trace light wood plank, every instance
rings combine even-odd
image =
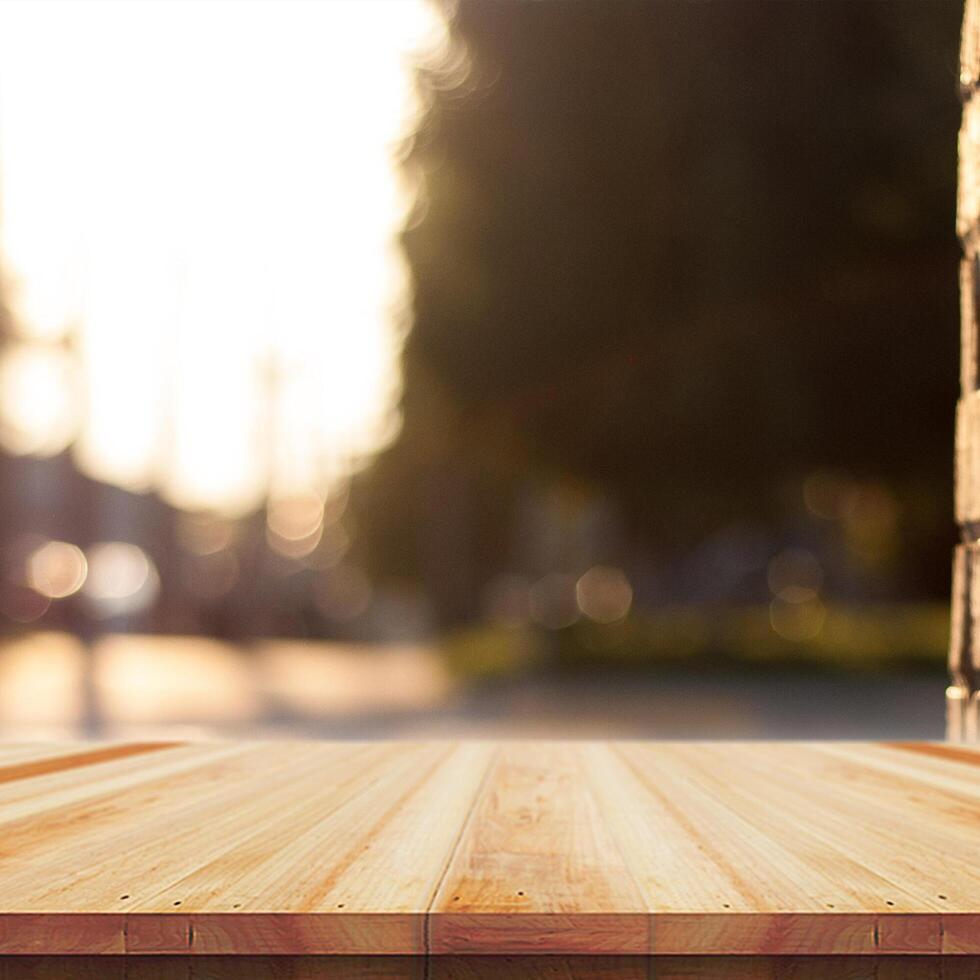
[[[635,813],[621,792],[611,787],[607,817],[618,824],[623,850],[631,855],[651,913],[651,951],[664,954],[789,954],[820,952],[855,955],[875,953],[874,916],[866,912],[874,894],[859,867],[839,856],[833,867],[820,865],[827,851],[802,837],[764,801],[749,793],[739,797],[742,773],[730,751],[722,760],[709,750],[709,766],[699,765],[703,752],[684,760],[674,746],[628,746],[617,750],[627,770],[612,770],[628,787],[629,798],[645,797],[646,808]],[[667,831],[657,851],[647,857],[641,840]],[[696,875],[678,866],[674,851],[682,853],[685,866],[698,868]]]
[[[0,760],[0,784],[66,770],[90,766],[115,760],[169,749],[181,744],[177,742],[148,742],[109,745],[88,747],[62,753],[58,752],[48,754],[44,752],[15,760]]]
[[[165,775],[166,794],[156,782],[119,789],[108,808],[103,797],[71,799],[65,807],[6,825],[10,857],[0,889],[0,948],[7,952],[33,952],[53,925],[50,909],[75,918],[59,920],[60,952],[114,952],[175,953],[190,949],[203,953],[422,953],[425,914],[493,749],[480,745],[324,744],[253,746],[213,767]],[[84,849],[64,848],[63,828],[69,828]],[[214,783],[202,792],[201,778]]]
[[[543,949],[558,953],[594,952],[645,953],[648,945],[643,901],[583,777],[580,748],[566,743],[504,744],[464,831],[430,915],[430,950],[437,954],[456,952],[534,953]]]
[[[963,746],[842,743],[284,743],[178,745],[146,751],[84,746],[0,750],[0,767],[40,766],[0,784],[0,952],[21,954],[160,955],[526,955],[626,957],[651,952],[661,957],[724,956],[884,956],[980,955],[980,752]]]

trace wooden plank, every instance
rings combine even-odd
[[[980,749],[917,743],[378,743],[180,744],[154,751],[104,751],[82,746],[0,753],[23,776],[0,783],[0,953],[167,956],[278,955],[344,955],[630,957],[765,956],[927,956],[980,954]],[[49,758],[63,763],[24,769]]]
[[[607,817],[614,822],[651,911],[651,950],[663,954],[798,954],[812,952],[858,955],[875,953],[874,912],[886,907],[876,894],[881,883],[866,875],[854,860],[839,853],[831,864],[824,844],[800,835],[795,817],[790,819],[751,783],[743,762],[755,749],[750,746],[729,747],[723,755],[714,747],[647,746],[628,744],[611,750],[622,762],[593,766],[592,777],[607,784]],[[669,832],[655,853],[645,852],[642,842],[663,829]],[[643,808],[630,808],[625,798],[643,799]],[[678,866],[676,852],[682,854],[683,867]]]
[[[332,785],[311,793],[309,785],[300,791],[301,801],[291,805],[289,823],[274,818],[249,836],[246,846],[230,849],[161,892],[142,906],[162,913],[178,895],[195,922],[193,948],[200,953],[293,951],[359,953],[419,953],[425,951],[425,915],[493,752],[489,746],[472,744],[410,746],[387,744],[381,766],[360,765],[355,778],[340,795]],[[228,914],[240,902],[240,913]]]
[[[17,910],[18,915],[0,914],[0,950],[33,953],[51,930],[51,919],[26,914],[56,907],[73,915],[78,928],[58,927],[59,953],[126,951],[136,953],[354,953],[422,953],[425,914],[492,750],[480,745],[362,744],[253,745],[201,773],[167,774],[165,794],[156,782],[119,786],[110,809],[101,798],[71,798],[66,806],[0,827],[11,847],[0,889],[0,908]],[[61,846],[68,827],[80,849]],[[200,776],[218,781],[202,796]]]
[[[434,903],[430,919],[430,950],[436,954],[459,952],[530,953],[546,950],[557,953],[646,953],[648,944],[643,901],[612,839],[582,773],[580,749],[567,743],[504,744],[464,831]]]
[[[826,861],[838,862],[841,853],[859,860],[869,872],[888,883],[887,912],[877,907],[877,950],[886,953],[980,953],[980,918],[967,912],[980,892],[980,845],[976,831],[980,802],[974,751],[957,747],[825,745],[809,746],[761,746],[756,771],[767,800],[798,825],[801,833],[818,835],[825,841]],[[806,774],[806,789],[799,809],[791,809],[787,802],[798,789],[801,771]],[[819,756],[833,757],[835,765],[822,766]],[[860,837],[851,833],[852,827],[861,827]],[[921,833],[910,833],[910,828],[928,828]],[[738,782],[745,784],[747,774],[742,771]],[[793,787],[788,795],[780,786]]]
[[[425,912],[492,756],[492,747],[474,743],[407,745],[381,742],[379,764],[373,770],[364,759],[356,770],[345,761],[343,765],[357,781],[339,795],[336,786],[304,787],[301,801],[292,808],[288,824],[278,820],[248,838],[247,851],[238,850],[177,882],[154,899],[153,908],[165,909],[178,894],[186,905],[214,910],[224,900],[226,910],[236,895],[259,908],[285,908],[302,894],[304,911],[344,909],[346,915],[403,907]],[[383,884],[365,879],[362,854],[370,849],[371,869],[398,868],[398,877],[388,875]],[[227,891],[216,894],[216,881]],[[265,859],[274,853],[275,866]]]
[[[93,801],[141,786],[146,786],[166,778],[174,779],[180,774],[198,774],[202,767],[223,759],[240,755],[247,751],[243,746],[217,743],[205,744],[178,747],[148,756],[131,756],[105,762],[95,767],[69,767],[50,773],[36,774],[27,779],[9,782],[0,789],[0,822],[7,823],[26,818],[36,819],[49,812],[87,801]],[[47,837],[37,834],[39,841],[47,841]]]
[[[23,761],[64,755],[77,754],[80,750],[80,746],[74,743],[28,742],[0,742],[0,765],[6,765],[18,760]],[[104,743],[93,742],[85,744],[84,749],[96,748],[101,744],[129,744],[127,743]]]
[[[665,746],[632,744],[614,748],[593,746],[590,775],[602,789],[605,812],[651,909],[653,952],[722,954],[831,952],[853,954],[880,952],[939,953],[944,914],[971,903],[980,893],[980,879],[971,867],[950,868],[949,853],[959,853],[969,863],[976,845],[977,799],[951,793],[946,763],[919,758],[946,776],[946,795],[933,786],[914,826],[928,826],[930,832],[910,837],[907,801],[917,788],[914,772],[892,774],[893,799],[886,804],[875,802],[882,792],[872,775],[854,768],[836,779],[816,765],[801,745]],[[979,932],[971,938],[966,924],[956,931],[959,952],[978,952]],[[620,755],[623,765],[602,756]]]
[[[911,742],[887,742],[882,744],[883,748],[918,754],[945,761],[961,763],[971,766],[980,766],[980,747],[966,745],[962,746],[945,743]],[[866,758],[873,755],[875,751],[875,746],[866,747]]]
[[[947,857],[970,843],[962,833],[978,803],[939,789],[935,782],[924,787],[908,767],[883,781],[869,765],[824,764],[821,754],[837,752],[837,746],[758,744],[739,758],[737,794],[761,794],[765,804],[778,812],[781,823],[800,837],[802,848],[811,849],[812,859],[835,873],[849,868],[848,877],[840,876],[833,892],[824,894],[823,900],[836,911],[876,913],[887,926],[892,917],[914,915],[931,924],[930,935],[937,937],[922,952],[931,952],[940,932],[939,915],[958,907],[961,900],[968,906],[978,883],[980,871],[965,866],[951,871]],[[941,773],[945,764],[919,756],[914,759],[916,765],[930,766]],[[925,820],[929,833],[910,833],[910,829]]]
[[[148,742],[110,745],[28,759],[11,762],[0,760],[0,784],[47,774],[96,764],[171,748],[182,743],[174,742]]]

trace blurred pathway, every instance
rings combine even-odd
[[[452,681],[436,651],[420,646],[361,647],[341,644],[268,641],[247,650],[201,638],[118,636],[100,640],[94,652],[94,684],[100,706],[100,737],[313,737],[629,738],[934,739],[943,738],[945,677],[941,673],[900,675],[679,671],[524,678],[469,689]],[[0,739],[51,739],[77,737],[83,732],[83,680],[88,659],[79,640],[64,634],[36,634],[0,647]]]

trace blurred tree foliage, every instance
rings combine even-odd
[[[785,509],[785,488],[818,467],[835,467],[887,484],[901,504],[901,591],[906,597],[944,594],[950,545],[952,424],[957,368],[957,246],[954,236],[959,2],[668,2],[591,0],[516,3],[464,0],[454,8],[452,52],[419,73],[429,106],[423,125],[406,148],[405,167],[422,180],[423,197],[402,239],[415,280],[414,325],[405,345],[402,435],[362,478],[357,496],[361,533],[377,572],[423,582],[448,622],[473,617],[481,582],[507,564],[516,488],[533,479],[593,487],[617,502],[634,540],[654,553],[679,553],[734,519],[776,520]]]

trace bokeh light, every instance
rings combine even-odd
[[[315,493],[272,498],[267,505],[266,520],[266,538],[270,548],[287,558],[301,558],[315,551],[321,537],[324,512],[323,500]]]
[[[320,528],[323,518],[323,502],[315,493],[284,498],[275,498],[269,501],[267,509],[267,523],[270,530],[279,537],[288,540],[300,540],[311,536]]]
[[[134,614],[151,606],[159,590],[159,578],[155,565],[143,549],[131,543],[114,541],[95,544],[88,552],[89,573],[84,588],[84,593],[91,603],[96,614],[104,618]]]
[[[582,575],[576,584],[576,597],[579,609],[588,617],[598,623],[608,624],[623,619],[628,613],[632,605],[633,591],[628,579],[622,569],[600,566],[595,566]]]
[[[778,597],[770,604],[770,622],[773,630],[782,638],[792,642],[802,642],[816,638],[823,629],[826,618],[826,608],[818,598],[814,597],[801,601],[791,601]]]
[[[77,592],[83,585],[87,576],[87,564],[84,554],[77,546],[61,541],[49,541],[37,549],[28,560],[27,576],[29,584],[40,594],[50,599],[64,598]]]

